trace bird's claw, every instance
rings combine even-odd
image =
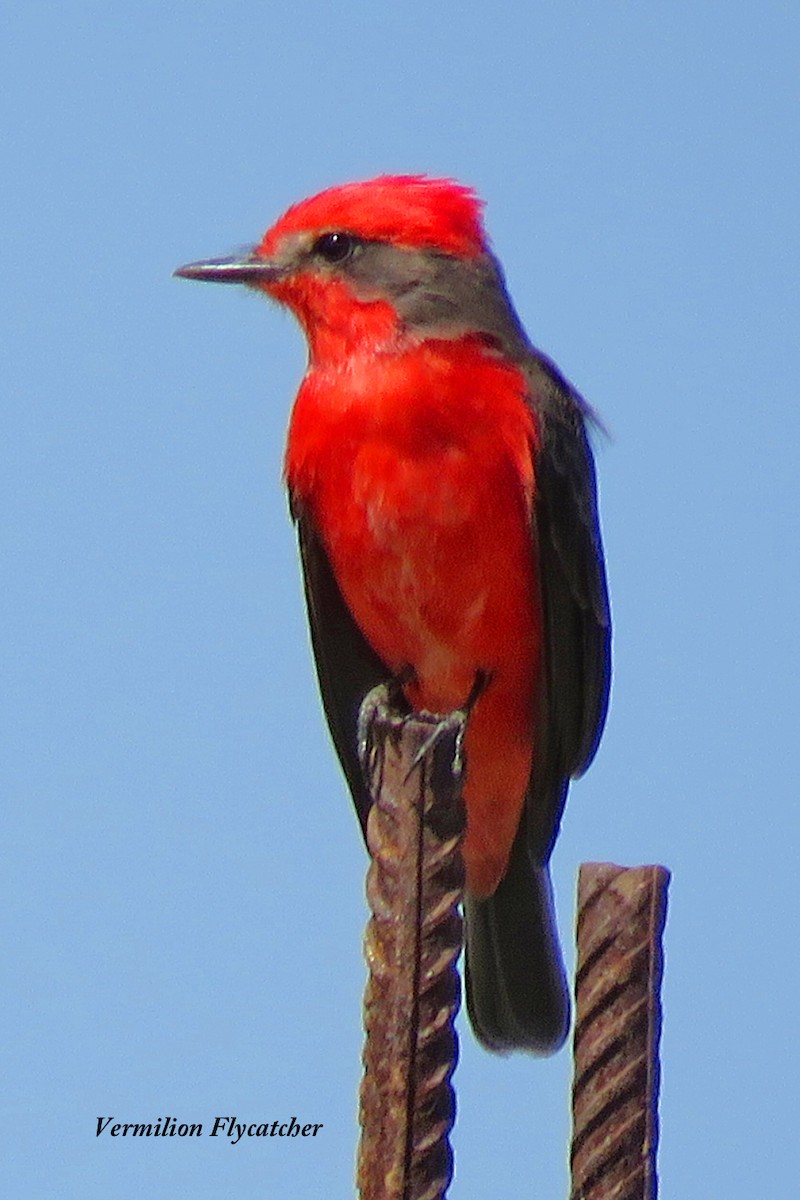
[[[461,778],[464,768],[464,756],[463,743],[470,714],[475,704],[489,683],[490,674],[483,670],[477,671],[470,693],[462,706],[445,715],[434,714],[426,711],[403,712],[408,708],[402,688],[415,678],[413,668],[407,668],[392,679],[373,688],[364,699],[359,710],[357,729],[359,759],[367,778],[372,767],[375,748],[373,729],[376,720],[394,717],[398,724],[411,717],[428,723],[432,727],[415,754],[407,775],[406,781],[430,754],[438,750],[451,738],[453,751],[449,756],[448,768],[457,779]]]
[[[435,723],[429,735],[422,744],[416,754],[406,778],[418,767],[430,752],[436,750],[448,736],[453,736],[453,751],[450,766],[455,778],[460,779],[464,769],[463,744],[469,718],[475,704],[487,687],[491,677],[490,672],[480,668],[476,673],[471,690],[463,706],[444,716],[438,716],[428,713],[417,714],[428,718]]]
[[[416,678],[412,667],[406,667],[390,679],[373,687],[364,698],[359,709],[357,724],[357,751],[365,777],[369,778],[375,746],[373,736],[373,728],[375,721],[380,719],[401,721],[409,710],[403,691],[404,686]]]
[[[376,685],[367,693],[359,709],[357,725],[357,741],[358,755],[365,778],[369,776],[369,771],[374,749],[373,727],[376,720],[388,716],[392,708],[392,681]]]
[[[464,766],[463,743],[469,711],[464,707],[442,716],[423,712],[414,715],[428,719],[432,724],[431,730],[416,752],[406,776],[406,783],[415,770],[419,768],[427,756],[433,753],[443,745],[448,738],[452,738],[452,753],[449,764],[450,769],[456,780],[461,778]]]

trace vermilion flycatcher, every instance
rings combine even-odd
[[[330,189],[291,208],[246,256],[184,265],[176,274],[195,279],[247,284],[291,308],[309,340],[309,362],[291,417],[285,468],[293,515],[297,521],[314,651],[327,720],[363,826],[370,804],[359,759],[358,718],[361,703],[375,684],[395,676],[411,708],[446,713],[461,707],[486,682],[471,710],[465,739],[467,1003],[478,1038],[492,1050],[554,1051],[567,1036],[569,1005],[554,916],[548,865],[571,777],[583,771],[594,756],[606,714],[610,670],[610,625],[593,464],[585,426],[588,408],[554,365],[531,345],[508,298],[500,266],[489,250],[477,195],[452,181],[415,176],[387,176]]]

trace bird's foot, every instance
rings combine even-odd
[[[443,771],[459,782],[464,772],[464,739],[469,718],[476,703],[490,682],[491,674],[483,669],[477,671],[471,690],[463,705],[447,714],[435,714],[425,710],[410,710],[403,689],[417,678],[412,667],[408,667],[389,680],[373,688],[364,698],[359,711],[357,729],[359,758],[366,780],[370,777],[379,748],[379,743],[374,734],[376,721],[388,722],[399,732],[407,722],[414,721],[427,727],[407,773],[406,781],[430,755],[433,772]]]
[[[471,711],[490,681],[489,671],[477,671],[470,693],[462,706],[447,714],[436,714],[422,710],[411,710],[402,689],[416,678],[410,669],[390,680],[373,688],[363,700],[358,717],[358,753],[368,788],[375,788],[375,779],[382,779],[383,759],[388,738],[399,739],[408,732],[416,747],[408,758],[404,784],[408,783],[415,771],[419,772],[421,795],[425,789],[423,779],[440,801],[435,818],[432,809],[429,815],[432,827],[440,838],[451,837],[454,815],[462,812],[462,791],[465,768],[464,739]],[[462,814],[458,819],[463,830]]]
[[[433,724],[430,733],[425,739],[414,757],[408,776],[419,766],[428,754],[437,749],[451,737],[453,749],[452,748],[451,768],[455,777],[461,779],[464,768],[463,742],[469,718],[474,706],[489,684],[491,676],[489,671],[478,669],[470,692],[462,706],[445,715],[441,715],[424,712],[416,715],[429,719]]]
[[[390,679],[377,685],[368,692],[360,706],[357,725],[357,742],[359,759],[366,778],[369,777],[370,766],[373,761],[376,748],[373,732],[376,720],[391,721],[399,726],[409,713],[409,707],[403,691],[404,687],[416,679],[413,667],[407,666]]]

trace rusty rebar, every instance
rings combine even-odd
[[[373,800],[368,826],[368,838],[373,859],[367,878],[367,894],[372,914],[366,930],[365,951],[369,972],[364,1004],[366,1037],[360,1103],[361,1137],[358,1160],[358,1184],[361,1200],[442,1200],[453,1174],[449,1135],[455,1116],[455,1099],[451,1081],[459,1050],[453,1022],[460,1003],[460,982],[456,965],[462,943],[462,922],[458,907],[463,893],[464,870],[461,852],[465,820],[458,765],[459,724],[443,730],[437,719],[421,714],[403,718],[384,709],[371,719],[368,772]]]
[[[657,1200],[656,1156],[658,1137],[659,1042],[661,1025],[660,987],[663,968],[662,937],[666,914],[669,871],[659,865],[626,869],[612,864],[582,864],[579,875],[573,1101],[572,1178],[571,1200]]]

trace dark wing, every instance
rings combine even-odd
[[[528,842],[536,861],[546,861],[558,828],[569,778],[587,768],[599,740],[607,708],[610,672],[610,623],[603,556],[598,523],[594,466],[585,426],[590,411],[552,362],[530,345],[510,300],[500,266],[491,254],[465,259],[372,246],[370,253],[354,261],[354,268],[392,281],[392,300],[408,325],[428,336],[458,336],[458,331],[479,333],[508,360],[518,365],[527,380],[529,402],[542,435],[534,466],[537,486],[534,548],[541,580],[546,635],[545,728],[541,731],[528,808]]]
[[[570,777],[586,769],[597,747],[606,714],[610,679],[610,616],[597,512],[594,466],[585,428],[586,406],[547,359],[530,350],[520,362],[529,384],[529,398],[542,436],[535,462],[536,496],[533,547],[540,577],[544,619],[546,671],[542,727],[539,733],[525,811],[512,850],[507,872],[493,895],[484,900],[466,896],[467,1004],[475,1034],[490,1049],[501,1052],[522,1048],[537,1053],[552,1053],[561,1045],[569,1030],[569,993],[559,948],[548,862],[558,830]]]
[[[324,709],[332,738],[352,795],[363,831],[371,804],[365,785],[358,753],[358,716],[362,701],[372,688],[390,678],[391,672],[370,647],[355,622],[342,596],[321,540],[308,515],[301,513],[296,519],[312,645]]]
[[[587,433],[588,408],[548,359],[536,352],[523,366],[530,385],[530,401],[540,429],[540,445],[534,464],[536,487],[535,514],[538,562],[544,617],[546,670],[542,753],[535,764],[529,789],[528,818],[529,847],[536,861],[547,861],[558,830],[569,778],[585,771],[594,756],[605,720],[609,697],[611,624],[603,553],[599,528],[594,464]]]

